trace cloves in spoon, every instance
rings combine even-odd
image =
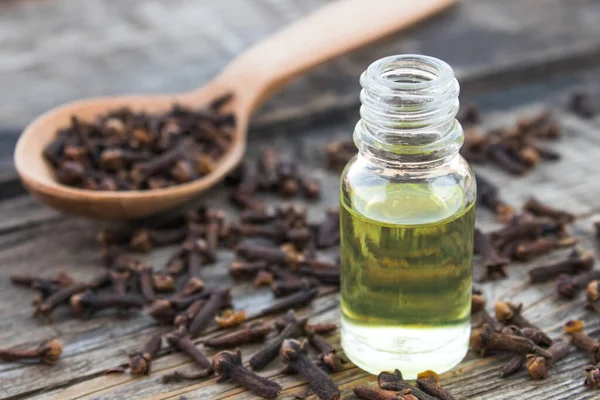
[[[293,339],[285,339],[281,347],[281,356],[282,360],[286,365],[288,371],[302,375],[308,382],[310,387],[318,398],[324,400],[338,400],[340,396],[339,388],[325,372],[313,363],[307,355],[306,342],[301,343]]]

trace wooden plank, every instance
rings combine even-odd
[[[8,345],[58,334],[67,344],[63,361],[52,370],[39,366],[23,366],[8,364],[0,365],[0,385],[5,389],[0,398],[15,398],[27,396],[66,398],[85,396],[96,398],[177,398],[184,393],[187,398],[253,398],[245,392],[230,385],[214,385],[204,382],[164,386],[158,381],[161,374],[189,364],[181,355],[165,354],[156,362],[156,374],[147,379],[133,380],[127,376],[105,377],[100,374],[106,368],[126,362],[126,353],[144,341],[154,329],[152,321],[142,314],[126,320],[117,320],[107,315],[84,321],[73,320],[65,314],[58,313],[55,325],[47,326],[30,317],[30,292],[8,284],[8,273],[45,270],[49,273],[64,267],[81,279],[89,278],[98,272],[99,261],[94,236],[98,224],[66,217],[44,219],[44,207],[21,197],[0,203],[1,211],[16,210],[15,214],[26,223],[28,215],[39,214],[38,223],[18,229],[6,229],[0,236],[0,266],[0,291],[3,300],[0,310],[0,329],[3,343]],[[585,177],[592,173],[588,163],[578,161],[580,152],[586,152],[587,160],[595,157],[597,121],[583,121],[566,114],[560,114],[560,120],[567,129],[566,138],[556,144],[566,159],[555,164],[547,164],[535,170],[527,177],[515,179],[491,168],[477,169],[503,186],[503,194],[511,204],[519,205],[535,186],[536,194],[543,199],[574,210],[583,216],[590,215],[595,209],[593,198],[600,195],[600,188]],[[584,355],[574,352],[544,384],[532,383],[524,372],[505,382],[496,376],[502,360],[469,357],[458,369],[443,376],[443,382],[461,398],[502,399],[508,388],[515,394],[541,400],[551,394],[558,399],[590,398],[591,394],[581,386],[582,372],[580,367],[586,362]],[[550,331],[553,335],[560,336],[561,324],[567,319],[583,316],[590,321],[588,328],[600,335],[600,322],[591,318],[583,309],[583,301],[559,302],[553,294],[553,283],[532,287],[523,283],[527,268],[521,264],[510,267],[510,279],[482,285],[489,298],[508,298],[524,302],[527,306],[526,315]],[[320,149],[330,138],[350,132],[352,124],[348,123],[289,137],[270,133],[265,134],[265,141],[301,158],[325,181],[325,198],[315,209],[312,218],[317,218],[324,208],[337,202],[337,175],[322,170],[324,160]],[[236,304],[256,310],[269,299],[246,287],[236,289]],[[232,256],[223,251],[220,264],[207,270],[207,280],[211,285],[226,282],[226,267]],[[329,320],[337,320],[336,296],[323,298],[316,303],[314,312]],[[484,115],[487,125],[506,124],[516,120],[517,115],[529,110],[509,110]],[[358,382],[373,380],[353,367],[335,376],[342,382],[348,378],[346,393]],[[497,225],[492,217],[484,211],[478,214],[478,225],[487,230]],[[213,204],[226,204],[226,192],[219,187],[206,200]],[[274,378],[284,384],[287,391],[297,389],[301,383],[297,378],[278,376]],[[168,258],[169,250],[161,250],[148,258],[158,266]],[[578,223],[577,231],[587,231],[590,237],[593,216]],[[250,153],[255,154],[262,142],[251,143]],[[254,347],[244,347],[246,360]],[[21,223],[15,222],[7,226],[18,227]],[[589,242],[586,247],[596,246],[596,242]],[[268,373],[277,371],[273,365]],[[557,191],[558,186],[568,189]]]

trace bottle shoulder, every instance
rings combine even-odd
[[[476,192],[475,180],[471,168],[462,157],[458,156],[442,168],[416,171],[404,168],[391,168],[371,163],[359,155],[348,163],[342,174],[341,181],[341,206],[372,219],[393,223],[425,223],[438,221],[447,218],[468,208],[474,203]]]

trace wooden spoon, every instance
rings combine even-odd
[[[46,112],[27,126],[17,144],[15,154],[16,168],[27,189],[42,202],[64,212],[90,217],[108,219],[131,219],[150,216],[177,206],[197,196],[220,180],[241,161],[245,150],[247,126],[252,113],[269,97],[291,80],[304,72],[338,56],[365,45],[441,11],[453,4],[458,0],[424,0],[414,1],[392,0],[340,0],[324,7],[300,21],[248,49],[237,58],[219,75],[203,87],[187,93],[157,96],[126,96],[97,98],[70,103]],[[86,190],[62,185],[54,180],[52,169],[42,156],[43,149],[54,137],[57,129],[68,125],[72,114],[85,121],[93,121],[97,116],[125,106],[137,111],[159,113],[167,111],[175,102],[192,107],[201,107],[214,98],[227,92],[234,92],[234,98],[230,105],[238,120],[232,148],[222,159],[214,172],[192,182],[157,190],[112,192]]]

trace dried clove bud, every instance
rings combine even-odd
[[[429,370],[418,374],[418,378],[416,381],[417,387],[426,393],[436,397],[441,400],[457,400],[447,390],[439,385],[439,376],[434,372]]]
[[[236,353],[225,351],[216,354],[213,358],[212,364],[214,369],[220,376],[218,382],[229,379],[242,386],[252,393],[260,397],[269,399],[273,399],[277,397],[282,389],[280,385],[276,383],[258,375],[243,367],[241,357],[241,353],[238,349]]]
[[[523,217],[515,219],[514,221],[503,228],[490,234],[490,238],[496,248],[501,249],[512,243],[519,242],[519,241],[536,239],[545,233],[548,229],[553,228],[560,223],[550,222],[550,223],[546,220],[533,218],[533,217],[527,215]]]
[[[353,141],[352,138],[341,138],[329,142],[325,149],[328,163],[328,168],[340,172],[345,166],[356,154],[357,150]]]
[[[309,288],[311,289],[302,290],[281,298],[270,305],[266,307],[261,310],[260,315],[265,315],[307,305],[309,303],[317,296],[319,289],[317,288]]]
[[[489,159],[495,162],[496,164],[507,172],[511,174],[519,176],[524,175],[528,171],[528,167],[514,156],[510,148],[504,143],[498,141],[498,142],[489,143],[485,153]]]
[[[75,281],[73,277],[65,270],[61,270],[54,276],[50,278],[45,278],[29,275],[13,274],[10,276],[11,282],[17,285],[26,286],[31,288],[38,289],[44,287],[52,286],[63,287],[68,287],[74,285]]]
[[[523,206],[524,210],[529,212],[537,216],[543,216],[548,217],[561,222],[572,223],[575,219],[575,215],[567,211],[562,210],[555,208],[543,203],[534,197],[530,197]]]
[[[590,389],[596,389],[600,388],[600,366],[588,366],[584,368],[587,373],[586,380],[585,378],[584,384]]]
[[[341,370],[343,365],[346,361],[346,360],[337,355],[336,351],[331,344],[330,344],[321,336],[317,334],[311,334],[308,339],[311,346],[313,346],[318,352],[319,350],[318,360],[322,362],[331,372],[336,372]],[[305,330],[306,332],[306,325]]]
[[[533,283],[545,282],[563,274],[573,275],[584,272],[591,269],[596,261],[593,252],[583,252],[573,251],[566,260],[555,261],[533,268],[529,271],[530,281]]]
[[[322,192],[321,183],[317,180],[308,176],[302,176],[300,179],[300,184],[304,194],[305,198],[310,200],[317,199],[321,196],[321,190]]]
[[[157,354],[161,347],[162,339],[160,333],[152,336],[148,342],[140,349],[129,354],[130,361],[129,363],[131,374],[135,376],[144,375],[149,375],[151,371],[151,364],[152,360]]]
[[[277,152],[273,147],[267,147],[262,149],[260,156],[258,160],[258,170],[260,174],[260,186],[263,188],[268,190],[274,188],[278,184],[279,178],[278,171],[277,169],[279,160],[279,156]]]
[[[281,355],[282,361],[286,364],[287,370],[302,375],[308,381],[309,385],[317,397],[324,400],[338,400],[340,397],[340,392],[337,386],[325,372],[314,364],[307,355],[306,342],[301,343],[293,339],[285,339],[281,347]]]
[[[339,243],[340,237],[339,212],[339,208],[331,208],[327,210],[325,219],[323,223],[318,226],[317,231],[316,240],[316,244],[318,248],[325,248],[333,246]]]
[[[487,301],[484,296],[476,294],[472,294],[471,307],[471,314],[474,314],[479,312],[485,309]]]
[[[523,354],[534,353],[550,359],[550,354],[546,351],[538,346],[531,340],[527,338],[495,331],[486,324],[483,329],[474,332],[471,336],[471,348],[483,355],[490,351],[498,350],[507,351]]]
[[[507,274],[504,268],[509,264],[509,260],[499,255],[495,247],[492,243],[489,236],[485,234],[478,229],[475,229],[474,240],[474,252],[482,256],[482,264],[485,268],[485,272],[482,278],[483,282],[489,280],[494,276],[499,275],[506,278]]]
[[[205,305],[190,324],[189,331],[191,337],[197,337],[207,325],[216,315],[220,309],[230,304],[231,300],[229,288],[219,288],[214,291]]]
[[[535,355],[527,355],[527,368],[532,378],[536,380],[545,379],[548,375],[548,368],[559,360],[563,358],[568,354],[570,345],[566,342],[557,342],[547,349],[551,356],[550,358],[539,357]]]
[[[166,272],[173,275],[179,275],[185,270],[188,253],[188,249],[178,249],[171,257],[167,263],[165,267]]]
[[[153,277],[153,269],[150,267],[140,263],[136,268],[137,275],[139,284],[139,288],[142,296],[148,303],[152,303],[156,297],[154,290]]]
[[[309,335],[314,334],[328,334],[337,329],[337,325],[333,323],[324,323],[310,324],[306,323],[303,329],[305,333]]]
[[[172,275],[165,273],[154,273],[152,276],[152,281],[154,289],[158,292],[169,292],[175,290],[175,283]]]
[[[185,311],[179,315],[177,315],[173,321],[173,323],[178,329],[181,328],[187,329],[190,324],[206,304],[206,300],[196,300],[191,304],[187,307]]]
[[[592,362],[596,364],[600,362],[600,343],[589,336],[583,331],[584,325],[584,320],[571,320],[563,325],[564,330],[570,337],[571,343],[575,346],[585,351]]]
[[[579,239],[574,238],[556,239],[551,239],[542,237],[531,242],[517,243],[512,253],[512,254],[515,259],[522,261],[528,261],[541,255],[546,254],[556,249],[567,247],[571,247],[575,245],[579,242]]]
[[[143,298],[136,294],[114,295],[116,294],[96,294],[90,291],[82,293],[74,294],[70,299],[71,310],[74,315],[79,317],[88,316],[95,312],[106,309],[113,308],[121,310],[127,310],[133,308],[139,309],[143,307],[145,303]]]
[[[478,204],[490,210],[495,214],[499,216],[502,220],[506,220],[513,216],[514,209],[499,198],[499,189],[489,181],[476,173],[475,177],[477,182],[477,204]]]
[[[309,278],[296,278],[294,279],[285,279],[276,281],[272,283],[271,288],[276,297],[286,296],[300,291],[305,291],[311,288],[318,286],[319,282],[313,279]]]
[[[184,329],[180,328],[179,329],[166,335],[166,339],[172,346],[177,348],[194,360],[196,364],[207,376],[212,374],[212,369],[211,364],[200,350],[192,341],[191,338]]]
[[[243,310],[238,311],[232,310],[225,310],[221,315],[215,317],[215,322],[222,328],[227,328],[239,325],[246,320],[246,312]]]
[[[187,229],[157,230],[143,228],[145,229],[140,229],[134,232],[130,240],[130,247],[134,250],[147,253],[151,251],[154,246],[164,246],[176,243],[178,243],[184,239],[187,234]]]
[[[593,117],[596,113],[595,107],[593,105],[589,94],[585,92],[576,91],[571,94],[569,104],[569,109],[574,113],[583,118],[589,119]]]
[[[306,319],[297,320],[292,311],[289,311],[285,316],[286,324],[285,326],[278,335],[263,345],[248,362],[253,370],[261,370],[277,357],[281,346],[285,339],[288,339],[302,334]]]
[[[594,280],[589,283],[586,290],[586,297],[587,301],[586,303],[586,307],[596,312],[600,312],[600,280]]]
[[[266,270],[268,265],[266,261],[254,261],[250,262],[239,260],[235,260],[231,265],[229,270],[230,274],[234,279],[251,278],[255,276],[260,272]]]
[[[566,298],[571,299],[575,297],[576,293],[586,287],[591,281],[596,280],[600,280],[600,270],[593,270],[577,275],[573,276],[567,275],[560,275],[557,280],[556,286],[558,294]]]
[[[49,319],[52,312],[55,308],[63,304],[68,303],[71,297],[76,294],[84,291],[88,289],[91,285],[80,283],[69,287],[59,290],[47,298],[41,303],[37,305],[35,310],[34,315],[40,315],[47,319]]]
[[[517,354],[512,357],[504,366],[501,372],[501,377],[506,377],[518,372],[525,363],[527,359],[526,355],[521,354]]]
[[[296,253],[286,248],[280,248],[260,246],[250,245],[239,245],[236,250],[237,255],[248,260],[259,260],[278,265],[288,265],[293,266],[298,264],[303,261],[302,255]]]
[[[410,390],[410,393],[414,396],[419,400],[439,400],[438,398],[430,395],[424,392],[420,389],[404,381],[402,375],[397,368],[393,373],[385,372],[381,372],[378,376],[377,380],[380,388],[386,390],[400,392]]]
[[[111,280],[113,293],[116,295],[121,296],[125,295],[127,292],[127,287],[130,276],[130,272],[126,270],[110,270],[109,275]]]
[[[171,324],[176,316],[176,311],[172,305],[171,301],[164,299],[156,299],[150,307],[148,313],[157,323],[162,324]]]
[[[495,310],[495,315],[497,320],[508,325],[513,325],[522,328],[533,328],[541,331],[541,329],[527,320],[527,319],[522,316],[522,311],[523,307],[522,303],[514,303],[501,301],[497,301],[494,308]]]
[[[47,339],[36,346],[31,348],[14,348],[0,349],[0,359],[8,361],[26,360],[33,359],[37,359],[42,363],[51,365],[55,365],[62,353],[62,344],[59,340],[53,339]]]
[[[255,322],[249,326],[225,335],[219,335],[205,341],[203,345],[213,348],[233,348],[245,344],[263,341],[272,329],[271,326],[263,322]]]
[[[273,274],[271,272],[265,271],[259,271],[259,272],[253,282],[254,287],[269,286],[273,285],[274,278]]]

